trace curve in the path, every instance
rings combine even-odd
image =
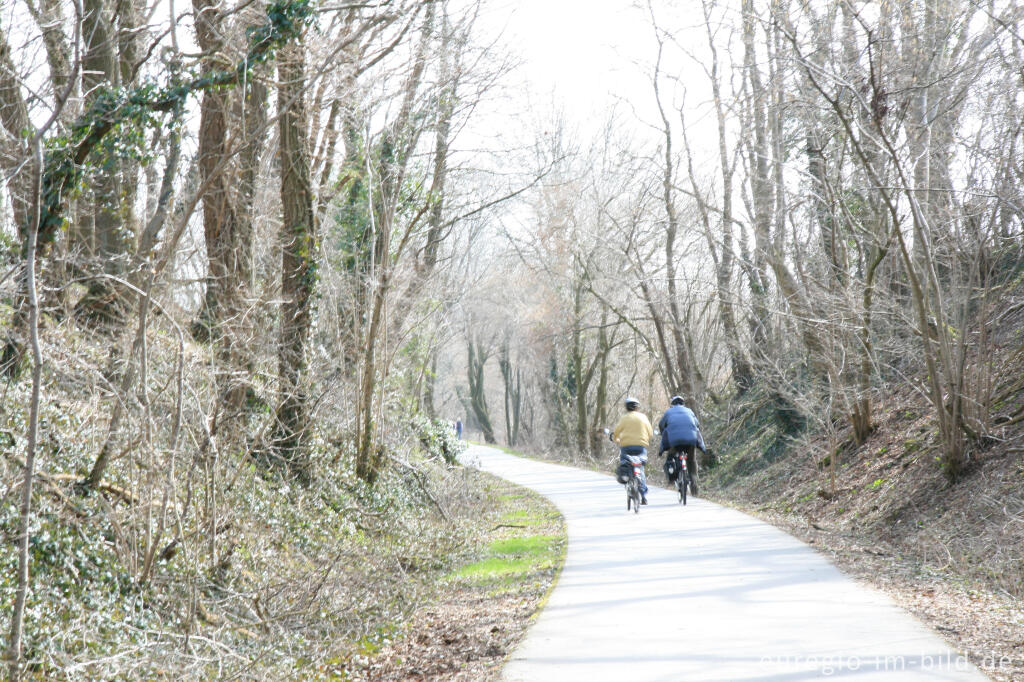
[[[474,446],[463,455],[464,462],[540,492],[555,503],[566,519],[569,541],[564,570],[542,613],[504,667],[503,679],[510,682],[638,680],[792,681],[817,679],[894,680],[986,680],[979,670],[879,592],[851,580],[806,545],[779,530],[742,513],[695,498],[683,508],[672,491],[651,488],[648,504],[637,514],[627,512],[624,490],[611,476],[511,456],[494,449]]]

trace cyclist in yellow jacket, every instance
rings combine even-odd
[[[620,446],[620,464],[628,461],[626,455],[639,456],[645,466],[647,461],[647,449],[653,437],[653,430],[648,417],[639,411],[639,401],[635,398],[627,397],[625,401],[626,412],[619,421],[611,435],[611,439]],[[646,495],[648,491],[645,474],[641,474],[641,486],[642,504],[647,504]]]

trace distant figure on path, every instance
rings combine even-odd
[[[463,429],[463,425],[461,419],[457,419],[455,423],[455,429],[457,436],[457,440],[461,440]]]

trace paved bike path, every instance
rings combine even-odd
[[[634,680],[792,681],[818,679],[895,680],[987,680],[963,658],[881,593],[851,580],[801,541],[745,514],[691,496],[686,507],[679,505],[674,491],[652,488],[639,514],[627,512],[624,488],[607,475],[510,456],[492,448],[473,446],[461,457],[464,462],[540,492],[557,505],[566,519],[569,541],[565,567],[543,611],[504,668],[502,678],[508,682]]]

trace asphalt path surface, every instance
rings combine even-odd
[[[548,602],[522,643],[511,654],[501,677],[506,681],[697,680],[736,681],[837,679],[876,680],[987,680],[964,658],[881,593],[847,577],[808,546],[780,530],[737,511],[691,497],[683,507],[674,491],[653,487],[638,515],[626,510],[625,490],[612,476],[510,456],[490,447],[472,446],[462,457],[464,462],[539,492],[555,503],[566,519],[569,541],[565,566]],[[648,470],[660,469],[661,459],[652,456]]]

